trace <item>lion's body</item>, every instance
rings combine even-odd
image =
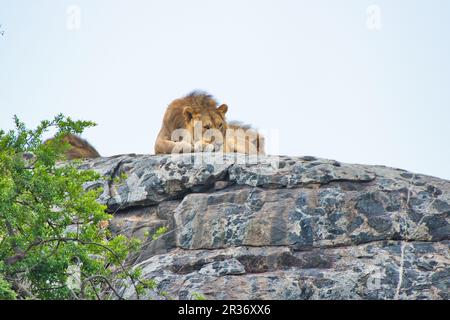
[[[88,159],[97,158],[101,156],[96,149],[87,141],[75,135],[68,135],[63,139],[70,144],[71,148],[66,152],[66,156],[68,160],[79,159]]]
[[[232,130],[233,134],[227,134],[227,143],[226,152],[234,153],[236,152],[248,154],[252,154],[265,155],[265,137],[250,125],[246,124],[236,121],[232,121],[227,123],[228,130]]]
[[[67,160],[82,159],[91,159],[100,157],[100,155],[96,149],[87,141],[76,135],[69,134],[63,137],[63,141],[69,144],[70,147],[65,153]],[[50,139],[46,141],[53,140]]]
[[[218,107],[218,103],[211,95],[200,92],[194,92],[184,97],[174,100],[168,107],[165,113],[162,126],[155,145],[155,154],[166,154],[183,152],[223,150],[224,152],[254,154],[264,154],[264,138],[248,125],[243,125],[237,122],[227,123],[225,116],[228,109],[227,105],[222,105]],[[189,137],[180,139],[180,132],[187,132]],[[236,130],[235,135],[228,134],[230,129]]]
[[[220,131],[225,137],[226,125],[225,114],[227,110],[227,106],[223,105],[219,107],[217,102],[212,96],[205,93],[198,92],[194,92],[184,97],[174,100],[168,107],[164,115],[162,127],[157,138],[155,149],[155,154],[168,154],[173,153],[176,147],[178,151],[191,152],[196,150],[196,144],[203,151],[203,147],[207,146],[211,141],[206,141],[202,136],[205,131],[211,129],[215,129]],[[184,139],[180,141],[179,136],[174,136],[179,129],[186,131],[190,135],[189,139]],[[201,134],[194,135],[195,126],[195,122],[202,124],[202,130]]]

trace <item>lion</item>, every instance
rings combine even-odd
[[[188,153],[196,151],[212,151],[211,143],[213,139],[204,136],[207,130],[217,130],[225,137],[227,126],[225,116],[229,107],[225,104],[218,106],[217,102],[211,95],[201,92],[195,91],[182,98],[174,100],[168,107],[163,118],[163,123],[155,144],[155,153],[159,154],[182,153],[180,152]],[[217,140],[215,144],[221,144]]]
[[[238,121],[230,121],[227,125],[226,147],[224,151],[231,153],[242,153],[252,155],[265,155],[265,140],[264,136],[255,129],[249,124],[244,124]]]
[[[229,107],[225,104],[219,105],[212,95],[201,91],[194,91],[184,97],[174,100],[167,108],[164,116],[162,125],[155,144],[155,154],[184,153],[214,151],[220,151],[232,153],[259,154],[264,154],[264,138],[249,126],[237,122],[227,123],[225,116]]]
[[[82,159],[92,159],[96,158],[101,157],[98,151],[87,141],[76,135],[71,134],[67,134],[61,139],[70,145],[70,148],[65,152],[65,156],[67,160]],[[53,138],[46,141],[45,144],[53,140]]]

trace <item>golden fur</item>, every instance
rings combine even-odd
[[[187,152],[216,151],[223,150],[226,152],[234,152],[250,154],[264,154],[264,138],[249,126],[236,123],[227,124],[225,115],[228,110],[226,103],[219,106],[216,100],[210,94],[195,91],[182,98],[174,100],[168,107],[164,116],[162,126],[155,144],[155,154],[165,154]],[[189,133],[188,137],[181,138],[179,135],[179,128]],[[233,129],[238,131],[233,135],[227,135],[227,129]]]
[[[226,152],[235,153],[235,152],[254,155],[255,154],[261,155],[265,155],[265,139],[263,135],[249,125],[245,124],[235,121],[227,123],[228,130],[233,134],[228,134],[226,140]]]
[[[217,107],[218,103],[213,97],[205,93],[198,92],[194,92],[184,97],[175,100],[168,106],[163,119],[163,123],[155,144],[155,154],[168,154],[172,153],[202,151],[210,149],[212,139],[201,138],[206,131],[210,129],[214,129],[218,130],[225,136],[227,125],[226,127],[225,115],[228,109],[228,105],[222,105]],[[185,139],[181,141],[174,133],[178,129],[183,129],[189,132],[191,140]],[[201,134],[195,135],[194,133],[196,122],[198,126],[201,122],[202,127],[196,130],[201,130]]]
[[[100,155],[96,149],[87,141],[76,135],[69,134],[63,137],[63,141],[69,144],[70,147],[65,153],[67,160],[82,159],[91,159],[100,157]],[[46,141],[53,140],[50,139]]]

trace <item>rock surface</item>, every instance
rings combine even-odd
[[[353,165],[311,157],[261,157],[257,160],[240,155],[187,154],[175,156],[125,155],[86,161],[81,168],[96,170],[106,178],[86,187],[104,186],[104,192],[100,198],[114,215],[111,227],[114,232],[141,238],[146,243],[134,263],[141,267],[145,278],[157,280],[159,290],[176,299],[189,299],[200,293],[208,299],[450,299],[450,181],[380,166]],[[146,238],[162,226],[168,226],[169,232],[157,239]],[[125,298],[137,298],[130,286],[121,290]]]

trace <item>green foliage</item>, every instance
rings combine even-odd
[[[146,294],[145,293],[146,291],[150,289],[151,290],[155,290],[156,292],[157,287],[157,283],[152,279],[147,279],[145,280],[139,280],[136,286],[137,293],[140,295]],[[136,278],[139,279],[140,277]]]
[[[152,236],[152,240],[156,240],[163,235],[168,232],[168,227],[164,226],[161,227],[160,226]]]
[[[10,283],[9,283],[3,279],[3,278],[0,274],[0,300],[15,300],[16,298],[16,294],[11,288]]]
[[[113,237],[103,223],[112,217],[105,211],[106,207],[96,201],[102,190],[97,189],[85,190],[82,186],[87,182],[99,179],[99,175],[92,171],[81,171],[76,168],[77,162],[70,162],[57,166],[58,161],[64,159],[64,152],[70,147],[61,139],[67,134],[81,134],[84,129],[96,125],[88,121],[74,121],[60,114],[51,121],[42,121],[34,131],[29,129],[14,116],[15,129],[8,132],[0,131],[0,299],[26,298],[30,299],[94,299],[111,297],[112,284],[117,279],[129,278],[134,285],[139,277],[123,265],[129,253],[139,248],[139,243],[122,236]],[[79,288],[71,288],[67,285],[70,275],[68,271],[73,264],[79,266],[81,275]],[[55,138],[47,142],[42,142],[42,135],[51,129],[56,130]],[[141,292],[145,286],[141,284]]]
[[[206,300],[206,297],[200,293],[194,292],[192,294],[192,299],[195,300]]]
[[[124,182],[127,178],[127,174],[123,172],[122,173],[114,178],[113,181],[114,184],[120,184]]]

